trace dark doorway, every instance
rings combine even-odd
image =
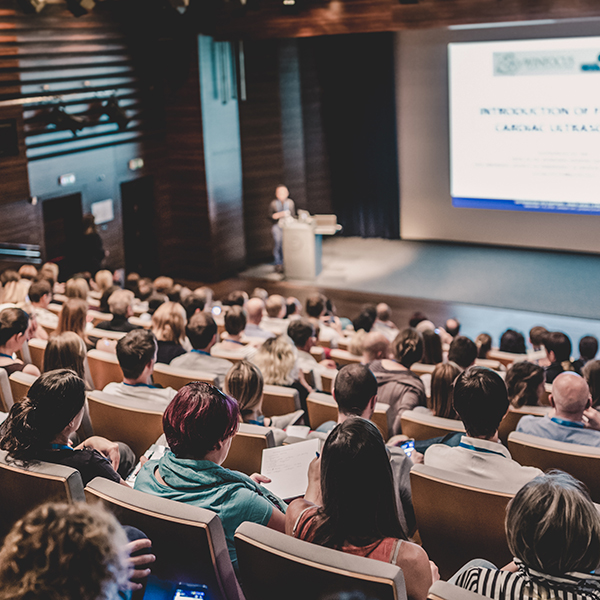
[[[155,207],[154,182],[152,176],[148,176],[121,184],[121,192],[125,261],[125,266],[128,273],[134,271],[143,276],[153,277],[158,275],[158,265],[157,242],[155,222]]]
[[[82,216],[81,193],[44,200],[42,206],[44,229],[46,260],[57,263],[60,268],[60,276],[61,280],[67,279],[77,271],[78,267],[77,260],[82,233]]]

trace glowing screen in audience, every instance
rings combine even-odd
[[[452,43],[448,45],[450,118],[450,186],[453,206],[476,208],[600,214],[600,37],[584,37],[515,41]]]

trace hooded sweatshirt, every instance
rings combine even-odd
[[[391,406],[387,413],[388,421],[388,430],[392,436],[401,433],[400,417],[405,411],[413,409],[417,406],[426,406],[426,397],[424,385],[419,376],[409,370],[390,370],[383,368],[381,360],[374,360],[369,366],[377,380],[378,386],[377,401]]]

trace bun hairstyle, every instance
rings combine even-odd
[[[15,334],[25,333],[29,324],[29,317],[26,312],[19,308],[10,307],[0,311],[0,346],[4,346]]]
[[[49,448],[52,441],[81,411],[85,402],[85,382],[73,371],[66,368],[45,373],[34,382],[24,400],[13,405],[7,418],[0,428],[0,448],[7,451],[10,459],[24,463],[37,459],[40,453]]]
[[[399,363],[408,368],[421,359],[423,355],[423,337],[416,329],[410,328],[406,328],[399,333],[394,340],[392,346],[392,350],[395,358]]]

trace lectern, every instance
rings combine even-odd
[[[315,279],[322,270],[322,235],[333,235],[342,229],[337,223],[336,215],[315,215],[311,217],[299,210],[299,219],[286,219],[281,223],[283,231],[283,258],[284,272],[287,278],[291,279],[310,280]]]

